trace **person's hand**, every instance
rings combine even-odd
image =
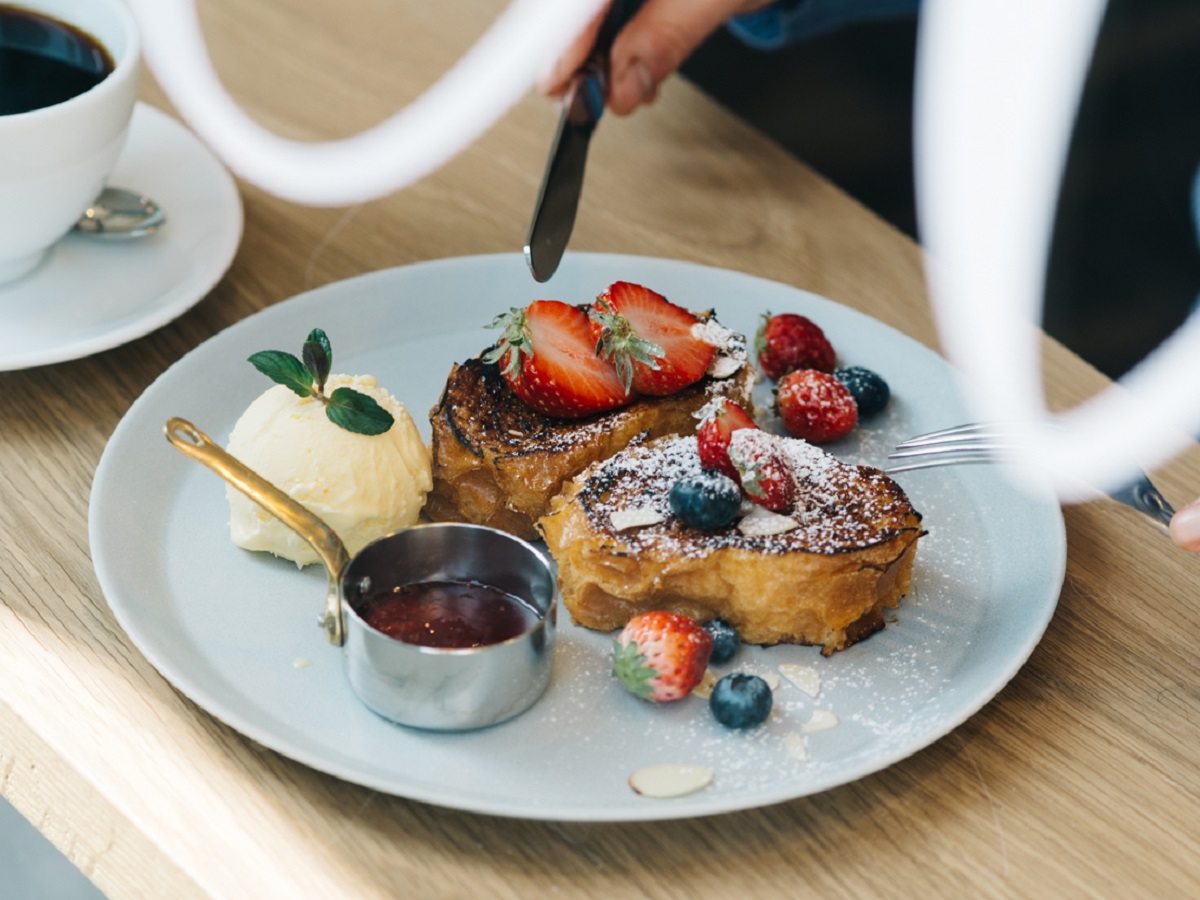
[[[1170,533],[1173,540],[1179,548],[1200,554],[1200,498],[1177,511],[1170,521]]]
[[[654,100],[660,84],[681,66],[690,54],[712,33],[731,17],[760,9],[770,4],[771,0],[648,0],[616,37],[611,54],[608,104],[611,111],[619,115],[625,115]],[[594,20],[589,27],[539,81],[539,89],[551,96],[560,96],[566,88],[572,76],[589,54],[602,20],[603,14]]]

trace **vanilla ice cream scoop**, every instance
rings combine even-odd
[[[351,557],[376,538],[416,523],[431,485],[430,456],[407,409],[371,377],[333,374],[326,381],[326,393],[345,386],[370,396],[394,417],[394,425],[384,434],[367,435],[350,432],[328,420],[323,403],[312,397],[302,398],[281,384],[271,388],[252,402],[232,429],[227,451],[310,510],[338,535]],[[270,552],[303,566],[320,560],[305,540],[235,488],[227,487],[232,541],[245,549]]]

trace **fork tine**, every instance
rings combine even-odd
[[[958,465],[991,464],[996,460],[993,454],[986,452],[974,453],[966,452],[960,455],[950,453],[924,454],[915,455],[900,463],[887,465],[884,470],[888,474],[892,474],[938,467]],[[898,455],[891,455],[888,459],[896,459]]]
[[[889,458],[902,458],[922,456],[937,456],[965,452],[1001,453],[1012,449],[1012,444],[1003,440],[982,437],[976,440],[946,440],[942,442],[917,445],[901,444],[889,454]]]
[[[978,423],[961,425],[934,431],[911,437],[897,445],[897,449],[930,445],[936,445],[956,441],[962,439],[971,439],[975,437],[998,436],[1003,432],[996,427]]]

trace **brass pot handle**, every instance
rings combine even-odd
[[[328,572],[329,582],[323,624],[327,638],[332,645],[341,646],[344,642],[344,628],[342,616],[340,582],[341,576],[349,562],[349,555],[342,541],[330,527],[302,505],[228,453],[192,424],[182,418],[172,417],[165,423],[164,432],[169,443],[185,455],[210,469],[228,483],[256,502],[308,542],[323,562]]]

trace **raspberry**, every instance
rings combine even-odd
[[[810,369],[788,373],[779,384],[776,393],[776,407],[786,429],[792,434],[816,444],[837,440],[845,436],[858,424],[858,409],[854,397],[846,386],[831,374]]]

